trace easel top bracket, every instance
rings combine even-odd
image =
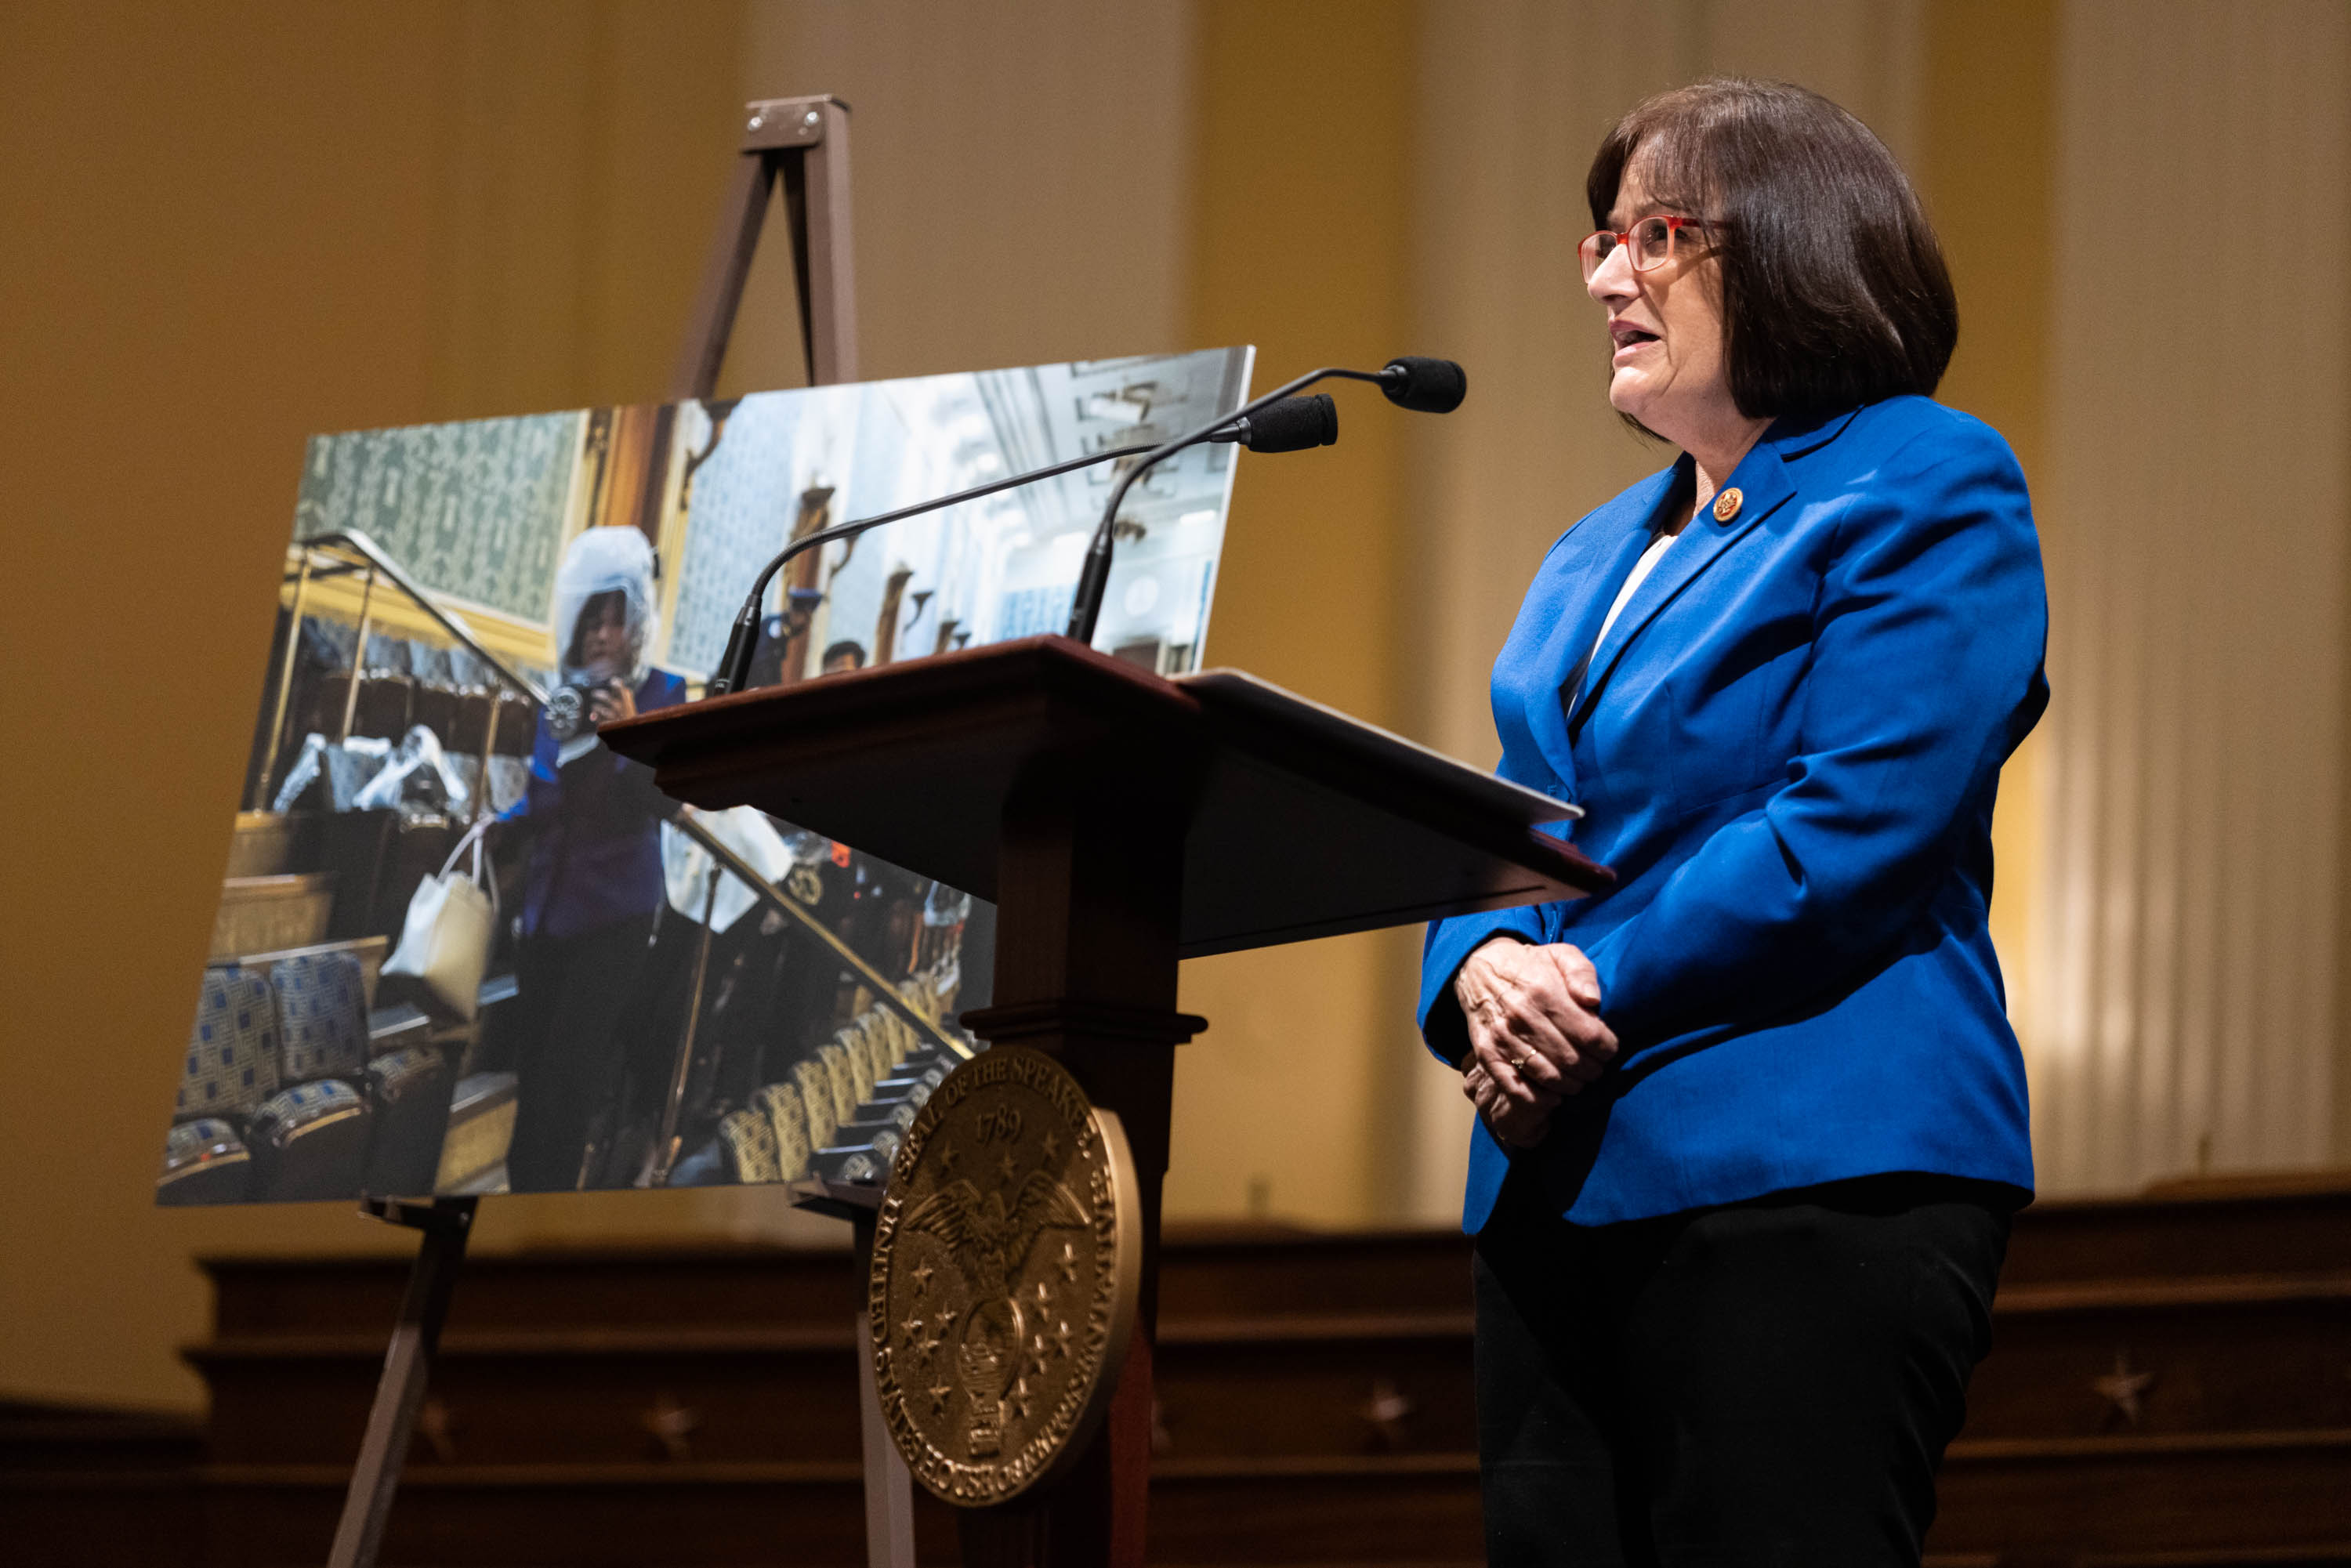
[[[843,100],[827,94],[811,97],[755,100],[746,105],[746,123],[739,151],[747,154],[817,145],[825,140],[829,108],[846,115],[852,107]]]

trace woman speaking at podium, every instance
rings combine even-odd
[[[1464,1220],[1476,1238],[1477,1378],[1488,1549],[1495,1563],[1846,1565],[1918,1563],[1941,1454],[1959,1426],[2013,1212],[2032,1189],[2024,1075],[1986,925],[1997,772],[2045,706],[2043,581],[2022,474],[1997,433],[1930,400],[1956,342],[1957,306],[1937,242],[1898,164],[1863,124],[1823,98],[1789,85],[1713,79],[1645,100],[1614,127],[1591,166],[1581,274],[1611,333],[1609,401],[1620,414],[1681,450],[1673,465],[1575,522],[1545,557],[1494,669],[1503,776],[1583,806],[1573,840],[1620,878],[1602,897],[1445,920],[1429,931],[1420,1019],[1478,1110]]]

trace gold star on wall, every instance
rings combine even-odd
[[[445,1463],[455,1461],[457,1455],[455,1438],[457,1424],[454,1421],[448,1406],[437,1395],[425,1400],[415,1419],[415,1433],[431,1449],[435,1458]]]
[[[692,1458],[690,1437],[700,1423],[698,1413],[676,1401],[674,1396],[664,1392],[658,1396],[653,1406],[641,1414],[639,1422],[659,1446],[667,1459],[682,1461]]]
[[[2139,1421],[2142,1411],[2142,1397],[2157,1381],[2154,1373],[2132,1371],[2126,1350],[2117,1350],[2113,1372],[2092,1381],[2092,1389],[2107,1400],[2112,1407],[2110,1413],[2132,1424]]]

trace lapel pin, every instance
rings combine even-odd
[[[1743,501],[1742,492],[1737,487],[1729,487],[1720,492],[1712,504],[1713,515],[1719,522],[1728,523],[1738,516]]]

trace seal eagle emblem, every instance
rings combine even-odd
[[[1077,1082],[1050,1056],[1009,1045],[980,1054],[941,1082],[907,1132],[877,1218],[869,1293],[877,1386],[885,1423],[916,1478],[943,1500],[968,1507],[1001,1502],[1050,1477],[1085,1446],[1103,1414],[1134,1324],[1141,1245],[1132,1163],[1116,1116],[1089,1104]]]

